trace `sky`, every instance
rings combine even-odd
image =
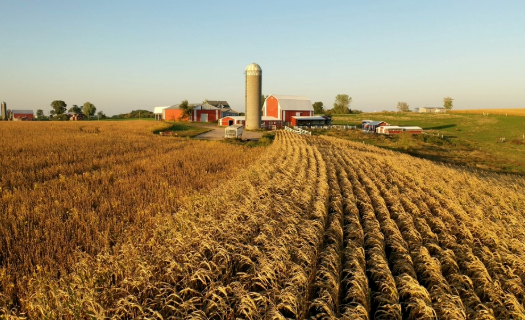
[[[262,94],[304,95],[331,108],[336,94],[347,94],[353,98],[351,108],[366,111],[395,110],[398,101],[407,102],[411,108],[442,106],[444,96],[454,98],[454,109],[501,108],[525,108],[525,1],[402,0],[374,1],[226,1],[127,1],[107,0],[101,1],[1,0],[0,8],[0,101],[6,101],[9,109],[42,109],[48,114],[52,100],[64,100],[70,106],[88,101],[108,115],[175,104],[182,101],[227,100],[235,110],[244,111],[244,69],[252,62],[258,63],[263,71]]]

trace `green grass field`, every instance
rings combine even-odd
[[[391,125],[421,126],[427,134],[416,137],[405,137],[397,136],[389,137],[371,134],[364,134],[360,130],[344,131],[319,131],[315,134],[325,134],[337,136],[411,154],[420,157],[438,161],[474,167],[482,169],[501,172],[525,174],[525,117],[516,116],[494,115],[487,116],[471,114],[430,114],[408,113],[365,113],[354,115],[334,115],[332,119],[334,124],[360,125],[363,119],[387,121]],[[505,138],[505,142],[500,142],[500,138]]]

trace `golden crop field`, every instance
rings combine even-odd
[[[280,131],[273,144],[262,153],[256,163],[232,174],[232,179],[223,179],[221,184],[196,196],[183,199],[174,210],[168,204],[158,207],[151,203],[157,212],[146,227],[97,254],[77,252],[68,272],[57,277],[38,270],[28,279],[19,311],[3,310],[14,317],[18,314],[31,318],[96,319],[401,319],[523,319],[525,315],[525,197],[525,178],[444,165],[366,145],[324,136],[302,136]],[[153,203],[162,201],[168,194],[161,194]],[[95,217],[100,206],[90,211]]]
[[[199,141],[154,135],[151,131],[157,128],[155,123],[144,121],[127,122],[0,122],[0,310],[24,307],[28,294],[28,282],[35,273],[46,274],[51,280],[72,271],[80,255],[93,255],[112,248],[123,239],[131,241],[138,234],[147,235],[154,231],[154,217],[159,214],[171,214],[177,211],[184,199],[217,186],[219,180],[228,178],[241,167],[248,165],[259,156],[261,149],[231,146],[226,149],[222,143]]]
[[[481,114],[500,115],[522,116],[525,116],[525,108],[517,108],[513,109],[482,109],[460,110],[453,110],[447,111],[450,113],[471,114]]]

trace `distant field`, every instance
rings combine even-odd
[[[525,108],[516,108],[514,109],[484,109],[462,110],[455,110],[449,111],[450,113],[459,114],[480,114],[499,115],[504,115],[521,116],[525,116]]]
[[[418,138],[398,139],[401,137],[387,137],[368,134],[364,134],[358,130],[346,132],[318,132],[318,134],[335,135],[339,137],[400,151],[423,158],[495,171],[502,172],[525,174],[525,118],[520,116],[491,115],[450,113],[444,114],[396,113],[367,113],[355,115],[333,115],[333,124],[341,124],[360,125],[363,119],[382,120],[394,125],[421,126],[428,134]],[[437,139],[437,135],[443,136],[443,139]],[[505,142],[500,142],[500,138],[505,138]]]

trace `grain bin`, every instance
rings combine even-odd
[[[251,63],[245,70],[246,81],[245,94],[246,121],[245,124],[247,130],[259,129],[261,125],[261,114],[262,76],[262,71],[259,65],[255,63]]]

